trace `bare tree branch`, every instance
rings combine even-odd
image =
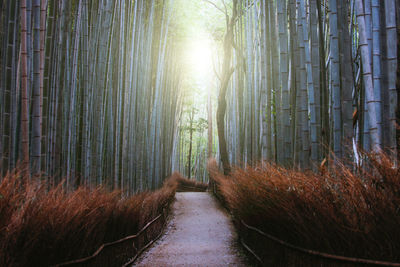
[[[221,79],[217,71],[216,66],[216,62],[214,61],[214,57],[212,60],[213,60],[213,64],[211,65],[213,65],[213,69],[214,73],[220,82],[221,80]],[[217,56],[218,58],[218,55]],[[218,63],[219,65],[219,62]]]
[[[224,0],[221,0],[221,1],[223,5],[225,10],[225,14],[228,14],[227,8]]]
[[[226,12],[216,5],[216,4],[209,0],[202,0],[212,5],[217,9],[223,13],[227,16],[228,15],[227,12]]]
[[[221,80],[221,79],[215,67],[215,65],[213,65],[213,69],[214,73],[218,79],[220,82]]]

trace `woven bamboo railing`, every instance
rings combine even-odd
[[[243,246],[256,260],[260,266],[322,266],[326,267],[335,266],[347,267],[360,266],[385,266],[400,267],[400,263],[359,258],[336,255],[308,249],[288,243],[272,235],[268,234],[257,228],[249,225],[239,218],[234,218],[236,228],[238,229],[240,241]],[[229,210],[219,190],[217,183],[212,179],[210,179],[210,186],[211,190],[225,208]],[[257,246],[251,249],[250,244],[256,240]],[[245,239],[253,241],[247,243]]]
[[[141,254],[144,251],[154,243],[162,234],[167,222],[168,212],[168,208],[164,207],[162,212],[143,227],[137,234],[128,236],[112,242],[102,244],[92,255],[82,258],[68,261],[54,265],[54,267],[75,266],[127,266],[133,263]],[[158,227],[152,232],[157,232],[156,236],[152,235],[148,236],[148,230],[152,229],[153,226]]]
[[[318,251],[308,249],[288,243],[276,237],[266,233],[255,227],[249,225],[242,220],[240,220],[240,225],[249,231],[255,233],[258,237],[257,239],[267,239],[271,244],[279,249],[288,251],[285,254],[286,259],[284,259],[285,265],[290,266],[312,266],[316,264],[319,266],[387,266],[400,267],[400,263],[357,258],[330,254]],[[241,242],[244,248],[253,255],[262,266],[268,266],[272,263],[263,261],[264,257],[257,254],[249,245],[244,242],[246,238],[243,234],[243,229],[238,231],[242,233],[240,237]],[[292,259],[287,259],[292,256]]]

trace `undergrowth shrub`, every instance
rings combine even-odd
[[[353,167],[338,163],[328,171],[320,173],[298,171],[266,163],[244,169],[234,168],[230,176],[225,176],[219,171],[215,161],[209,163],[210,176],[215,181],[218,193],[232,213],[237,223],[241,220],[288,243],[308,249],[344,256],[400,262],[400,168],[394,166],[388,157],[384,155],[374,156],[369,154],[370,164],[369,168],[352,171]],[[255,242],[255,246],[262,246],[262,242]]]
[[[204,183],[196,181],[196,180],[184,178],[180,174],[176,173],[175,173],[176,177],[176,181],[178,182],[178,186],[177,191],[180,192],[185,192],[189,191],[192,192],[194,191],[199,192],[203,192],[207,191],[208,187],[208,185]]]
[[[91,255],[104,243],[111,242],[136,233],[147,223],[162,212],[163,208],[168,208],[173,201],[178,184],[177,180],[180,176],[176,174],[166,180],[162,188],[154,192],[145,192],[129,197],[123,197],[120,191],[110,192],[101,187],[91,190],[83,186],[72,192],[65,192],[62,184],[48,191],[46,183],[33,181],[27,182],[21,177],[20,173],[14,173],[3,178],[0,184],[0,266],[46,266]]]

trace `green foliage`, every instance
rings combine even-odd
[[[212,34],[214,36],[218,37],[217,40],[223,36],[225,25],[225,20],[220,11],[219,11],[207,2],[200,0],[174,0],[174,19],[171,23],[171,25],[174,30],[178,40],[186,40],[200,35],[206,33]]]

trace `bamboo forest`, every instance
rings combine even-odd
[[[400,266],[400,0],[0,0],[0,266],[342,266]]]

